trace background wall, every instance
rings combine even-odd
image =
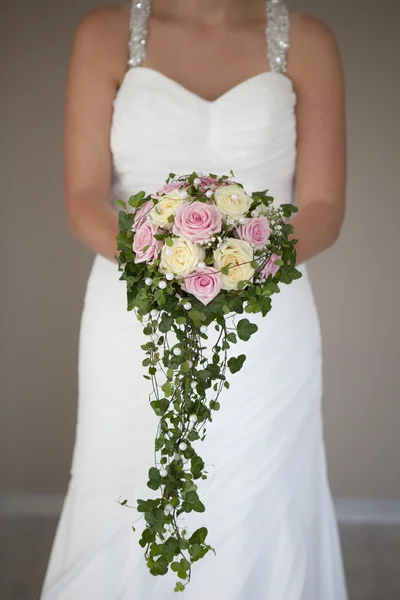
[[[81,14],[100,4],[94,0],[69,0],[64,2],[20,0],[1,4],[0,25],[1,136],[0,134],[2,291],[0,296],[2,329],[1,356],[0,483],[3,493],[52,493],[66,490],[74,436],[77,393],[77,355],[80,312],[92,254],[76,242],[67,230],[63,197],[61,145],[65,80],[73,33]],[[325,430],[331,481],[334,495],[344,497],[400,499],[399,372],[399,286],[397,274],[398,247],[395,240],[400,220],[398,170],[400,83],[395,74],[398,68],[400,8],[396,0],[368,3],[363,0],[292,0],[291,7],[320,16],[332,26],[339,39],[347,80],[349,159],[348,214],[339,245],[309,263],[321,317],[325,349]]]

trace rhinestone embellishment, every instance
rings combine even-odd
[[[289,31],[290,27],[289,14],[288,10],[284,3],[280,0],[267,0],[266,6],[267,12],[267,30],[266,30],[268,46],[268,57],[271,71],[275,72],[286,73],[287,65],[287,53],[289,46]]]
[[[150,15],[151,7],[151,0],[133,0],[132,3],[130,17],[130,32],[129,55],[129,66],[134,67],[139,66],[144,60],[146,53],[146,44],[148,32],[148,19]]]

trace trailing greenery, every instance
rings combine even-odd
[[[190,580],[192,565],[211,551],[216,552],[209,543],[207,527],[201,527],[192,533],[180,526],[179,518],[183,513],[204,512],[205,507],[199,494],[198,482],[207,478],[205,464],[198,451],[198,442],[205,439],[208,424],[212,422],[214,411],[221,410],[220,397],[224,388],[229,389],[228,375],[238,373],[247,359],[244,354],[228,357],[228,352],[239,340],[247,341],[258,329],[247,317],[260,312],[264,317],[271,309],[271,297],[280,291],[280,283],[288,284],[302,275],[295,267],[296,261],[295,240],[288,239],[294,229],[286,220],[297,210],[291,205],[282,205],[278,211],[272,206],[272,198],[265,192],[253,193],[251,210],[259,208],[279,220],[280,226],[271,237],[269,247],[254,260],[255,274],[251,281],[240,282],[238,291],[222,291],[207,305],[183,291],[179,280],[169,281],[163,290],[158,283],[166,278],[159,270],[159,258],[151,264],[135,263],[135,254],[132,250],[134,211],[151,198],[142,192],[130,198],[129,203],[120,202],[118,246],[118,264],[127,288],[127,309],[134,312],[143,325],[143,331],[149,340],[142,346],[144,377],[151,383],[150,406],[159,418],[155,441],[155,464],[149,468],[147,487],[159,493],[157,498],[137,500],[137,511],[143,515],[145,523],[139,543],[143,548],[148,567],[154,576],[163,575],[170,569],[178,575],[175,591],[183,591]],[[258,274],[272,253],[279,256],[277,273],[261,282]],[[210,326],[216,329],[216,340],[209,351],[207,343]],[[189,193],[199,199],[203,198],[193,184],[196,174],[193,174]],[[167,244],[169,233],[163,234]]]

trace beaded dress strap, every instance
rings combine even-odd
[[[151,0],[132,0],[130,16],[130,30],[129,53],[129,66],[134,67],[139,66],[144,60],[146,53],[146,47],[148,31],[148,21],[151,10]]]
[[[266,0],[267,24],[266,32],[268,48],[268,55],[270,70],[274,72],[279,72],[285,74],[287,69],[287,54],[290,43],[290,21],[289,12],[285,4],[282,0]]]

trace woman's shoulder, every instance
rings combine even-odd
[[[126,36],[129,36],[129,4],[125,3],[118,6],[112,6],[97,8],[86,13],[81,19],[76,30],[76,34],[86,39],[89,43],[93,43],[101,41],[107,41],[116,37],[120,37],[121,33],[125,32]]]
[[[336,36],[331,27],[325,22],[317,17],[310,15],[293,11],[290,11],[290,35],[289,68],[293,74],[299,74],[317,70],[324,65],[329,68],[329,65],[334,65],[340,63],[338,43]]]
[[[91,10],[83,16],[76,27],[74,39],[73,50],[82,52],[97,57],[97,64],[103,69],[109,67],[118,79],[123,76],[123,70],[127,60],[129,37],[129,4],[125,3],[118,6],[103,7]]]
[[[337,42],[335,34],[330,26],[323,20],[315,16],[290,10],[290,30],[291,46],[300,49],[307,49],[317,51],[332,46],[337,46]]]

